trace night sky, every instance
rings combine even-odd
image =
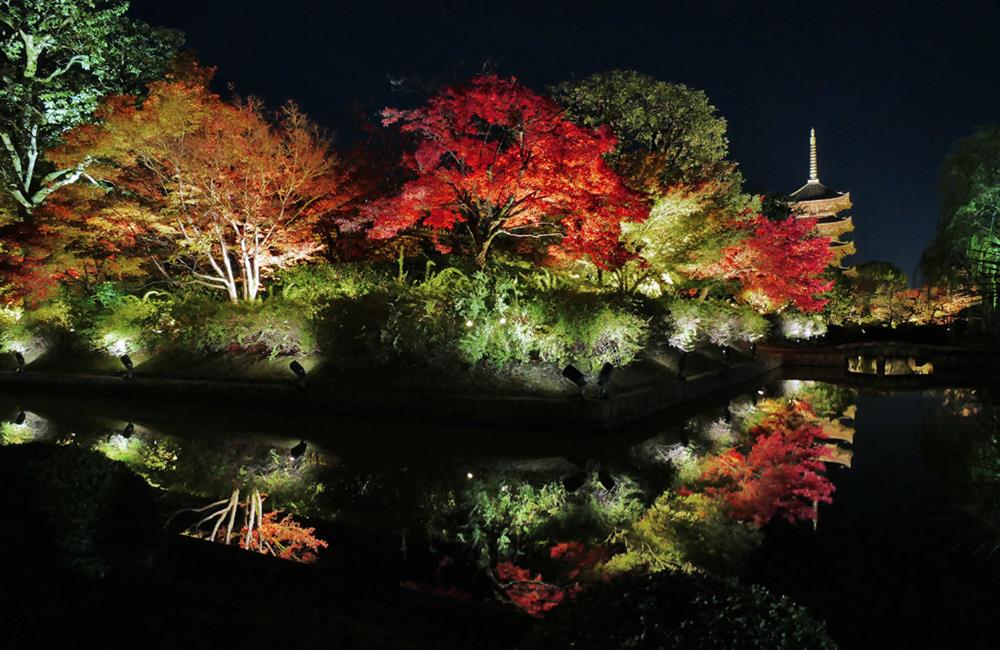
[[[936,174],[951,141],[995,120],[1000,108],[1000,41],[994,34],[1000,22],[1000,3],[976,2],[753,2],[714,0],[695,2],[479,2],[268,0],[133,0],[133,14],[149,23],[181,29],[204,63],[219,67],[219,82],[275,103],[294,98],[315,120],[335,130],[345,125],[352,100],[374,115],[384,105],[413,105],[424,97],[418,91],[403,92],[390,78],[413,90],[464,78],[488,64],[501,75],[516,76],[538,91],[550,84],[613,68],[634,69],[664,80],[703,89],[728,120],[732,157],[741,164],[749,190],[792,192],[807,180],[808,128],[817,128],[821,180],[833,189],[851,191],[858,252],[854,262],[884,258],[911,274],[937,223]]]

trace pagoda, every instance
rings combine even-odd
[[[809,178],[806,184],[788,196],[792,213],[801,218],[813,218],[818,219],[816,230],[819,235],[830,238],[833,257],[831,264],[845,270],[851,268],[843,265],[843,258],[857,252],[848,234],[854,231],[852,216],[843,213],[852,207],[849,192],[840,192],[832,190],[819,181],[815,129],[810,130],[810,159]]]

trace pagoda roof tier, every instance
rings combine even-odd
[[[834,199],[844,196],[844,193],[829,188],[821,183],[817,180],[810,180],[804,185],[789,196],[790,201],[798,203],[812,201]]]
[[[849,218],[839,220],[818,223],[815,230],[824,236],[839,236],[846,233],[852,232],[854,229],[853,221]]]

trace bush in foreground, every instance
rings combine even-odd
[[[110,460],[98,453],[71,446],[57,446],[40,443],[0,447],[0,488],[8,504],[17,503],[8,513],[3,524],[19,534],[5,536],[0,551],[25,553],[24,542],[30,540],[32,557],[47,559],[90,576],[98,576],[140,564],[149,559],[159,540],[160,532],[158,510],[148,485],[121,463]]]
[[[823,650],[837,648],[826,632],[825,625],[812,618],[805,609],[785,597],[776,597],[761,586],[744,586],[734,580],[676,572],[662,572],[655,574],[632,574],[587,588],[574,599],[554,611],[526,647],[541,649],[565,648],[603,650],[607,648],[652,649],[800,650],[804,648]]]

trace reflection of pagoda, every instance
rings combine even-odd
[[[829,188],[819,182],[815,130],[810,131],[810,173],[808,182],[789,196],[792,212],[802,218],[818,218],[817,230],[819,235],[831,238],[831,248],[834,254],[832,263],[844,269],[843,258],[856,252],[854,244],[849,235],[854,229],[851,216],[838,214],[852,207],[849,192],[843,194]]]

